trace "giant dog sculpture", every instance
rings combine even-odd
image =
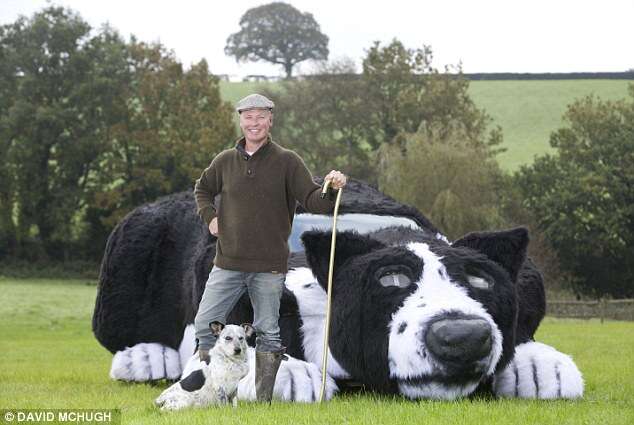
[[[388,227],[366,235],[348,231],[338,234],[328,368],[330,397],[340,386],[352,381],[376,392],[401,394],[411,399],[426,398],[453,399],[471,394],[479,388],[492,390],[498,396],[540,398],[575,398],[583,394],[583,379],[572,358],[532,339],[545,312],[545,299],[541,275],[526,255],[528,235],[524,228],[495,232],[472,233],[450,244],[426,218],[412,207],[401,204],[360,181],[351,180],[345,190],[340,213],[362,212],[407,217],[415,221],[420,228]],[[174,379],[199,367],[193,353],[195,344],[192,325],[215,252],[215,241],[196,214],[192,194],[180,193],[137,208],[122,220],[109,237],[100,273],[99,289],[93,319],[93,330],[100,343],[114,354],[110,377],[130,381]],[[319,387],[326,294],[325,287],[331,233],[314,230],[302,234],[305,251],[291,255],[280,315],[282,338],[291,360],[282,364],[274,393],[283,400],[314,401]],[[246,294],[227,318],[230,323],[251,322],[252,310]],[[252,373],[241,383],[238,398],[254,398]],[[298,205],[298,215],[305,211]]]

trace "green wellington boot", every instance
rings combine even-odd
[[[256,362],[255,379],[256,395],[257,401],[271,403],[276,376],[282,360],[283,360],[286,348],[282,348],[281,350],[274,352],[262,352],[256,351]]]

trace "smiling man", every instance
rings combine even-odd
[[[195,320],[196,335],[200,359],[207,362],[209,349],[215,345],[215,338],[209,329],[209,323],[217,321],[225,324],[227,316],[244,292],[248,292],[254,311],[254,327],[256,331],[256,394],[259,401],[271,401],[276,374],[285,350],[282,346],[278,322],[280,304],[287,268],[289,249],[287,245],[297,201],[311,213],[329,213],[334,209],[335,191],[346,184],[346,175],[333,169],[323,180],[332,182],[328,197],[321,199],[321,188],[313,182],[311,174],[300,157],[296,153],[277,144],[269,137],[273,121],[273,102],[264,96],[254,93],[239,101],[237,105],[243,137],[236,142],[235,148],[226,150],[217,155],[196,182],[194,189],[198,214],[207,225],[210,233],[217,237],[214,265],[209,275]],[[213,201],[219,193],[220,200],[217,204]]]

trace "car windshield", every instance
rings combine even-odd
[[[421,229],[414,220],[406,217],[374,215],[372,214],[350,213],[339,215],[337,219],[337,232],[348,230],[355,230],[360,233],[369,233],[384,228],[392,226],[403,226],[410,227],[414,229]],[[290,252],[299,252],[304,250],[300,237],[306,231],[314,229],[325,230],[330,230],[332,227],[332,216],[305,213],[296,215],[294,219],[290,237],[288,241]]]

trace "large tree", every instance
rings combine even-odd
[[[113,112],[122,87],[121,70],[126,67],[123,43],[116,33],[107,28],[95,36],[90,35],[90,26],[73,12],[64,8],[48,7],[29,18],[21,17],[16,22],[0,27],[0,89],[2,96],[0,103],[0,152],[3,156],[1,193],[2,229],[11,254],[34,254],[23,244],[33,236],[42,242],[47,254],[53,257],[68,253],[63,247],[74,235],[74,218],[77,210],[85,204],[86,195],[91,189],[110,125],[116,116]]]
[[[385,143],[392,144],[399,144],[398,134],[405,133],[426,132],[429,137],[440,140],[454,136],[458,131],[464,140],[479,148],[492,148],[501,142],[501,133],[495,129],[487,136],[487,132],[491,119],[484,111],[476,107],[468,93],[469,81],[462,76],[461,66],[447,67],[443,73],[432,65],[432,49],[428,46],[414,49],[405,47],[399,40],[395,39],[385,46],[377,42],[369,49],[363,61],[364,100],[373,105],[372,114],[367,117],[371,131],[367,136],[367,140],[375,150]]]
[[[288,79],[292,77],[293,67],[300,62],[311,59],[316,60],[326,60],[328,56],[328,37],[321,32],[319,25],[310,13],[302,13],[291,5],[281,2],[276,2],[250,9],[242,16],[240,23],[241,30],[228,38],[224,53],[235,57],[237,61],[258,61],[262,60],[283,66]]]
[[[634,185],[634,85],[630,85],[630,99],[613,102],[587,97],[572,104],[565,115],[567,126],[551,134],[550,145],[556,149],[556,154],[539,157],[531,166],[525,166],[517,173],[516,184],[522,195],[525,208],[533,212],[539,224],[555,249],[562,266],[574,276],[574,282],[580,291],[595,295],[634,296]]]
[[[159,44],[148,45],[132,39],[128,44],[107,26],[95,32],[77,13],[63,8],[49,7],[28,18],[22,17],[12,24],[0,26],[0,157],[0,259],[5,256],[33,259],[99,258],[105,238],[118,219],[139,204],[173,192],[190,189],[202,170],[218,152],[235,139],[231,104],[221,101],[217,78],[212,75],[204,61],[185,70],[169,50]]]

